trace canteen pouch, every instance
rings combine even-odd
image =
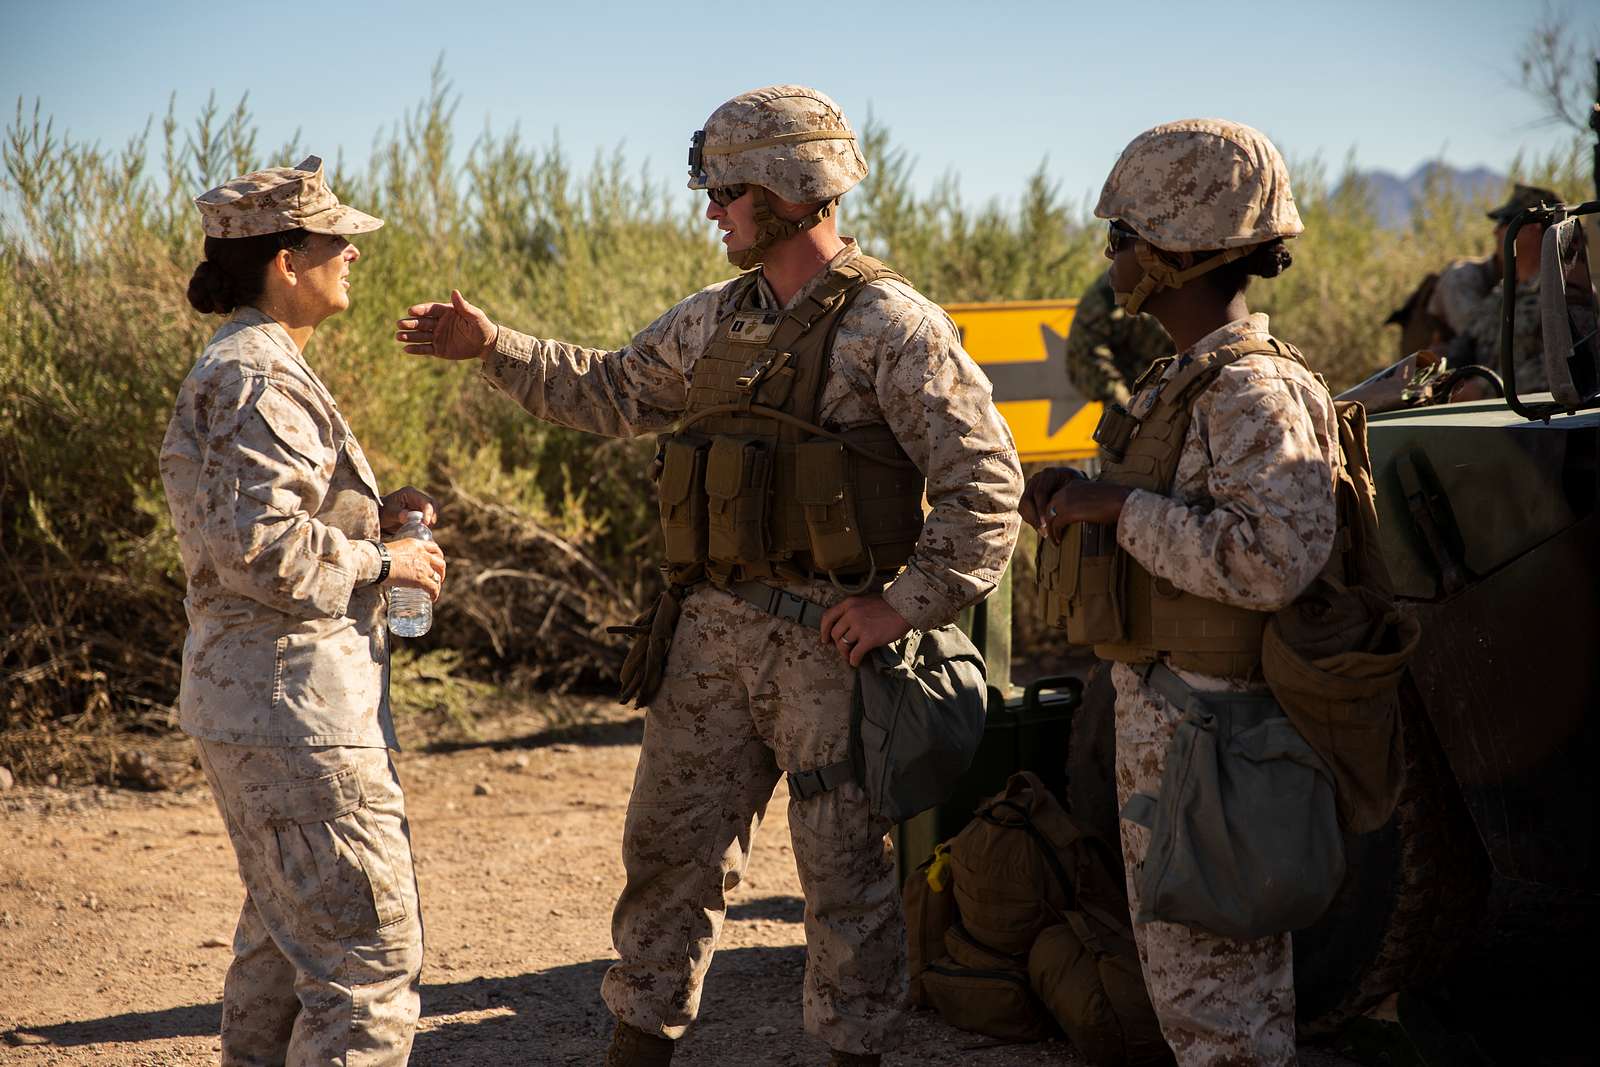
[[[707,503],[704,486],[710,441],[701,435],[683,433],[665,437],[662,447],[662,466],[658,483],[659,512],[665,545],[665,559],[670,564],[692,564],[706,560],[707,544]]]
[[[837,441],[822,439],[804,442],[796,446],[796,497],[802,509],[813,567],[824,572],[850,571],[865,568],[869,562],[857,511],[850,461],[844,445]]]
[[[711,561],[726,564],[754,564],[764,562],[767,554],[765,513],[771,468],[769,447],[762,438],[739,436],[717,436],[712,442],[707,454],[705,477],[707,516],[707,556]]]
[[[1042,537],[1037,567],[1045,591],[1047,616],[1059,627],[1066,629],[1070,644],[1089,645],[1121,642],[1127,632],[1123,601],[1127,558],[1116,542],[1115,526],[1095,523],[1074,523],[1065,530],[1059,546]]]

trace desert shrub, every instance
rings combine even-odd
[[[362,238],[351,309],[320,328],[306,354],[347,412],[385,486],[413,483],[440,496],[453,573],[436,628],[397,674],[399,707],[440,707],[456,719],[493,684],[556,688],[605,684],[621,653],[605,625],[629,619],[655,591],[654,499],[645,474],[651,443],[603,440],[534,421],[464,368],[401,354],[391,338],[393,320],[412,302],[446,298],[453,286],[518,330],[613,348],[682,296],[731,273],[700,213],[704,202],[637,177],[619,152],[577,167],[559,147],[486,132],[458,153],[450,87],[437,70],[430,94],[384,135],[364,167],[329,161],[330,179],[342,198],[386,219],[385,229]],[[10,586],[0,618],[0,756],[29,738],[96,737],[109,730],[168,731],[184,627],[182,574],[157,471],[157,451],[178,384],[216,325],[189,309],[182,292],[202,248],[190,197],[238,172],[300,159],[300,145],[261,151],[244,101],[229,111],[211,103],[185,125],[171,112],[114,150],[75,142],[22,102],[5,132],[0,200],[0,573]],[[1076,296],[1101,269],[1102,227],[1038,171],[1024,178],[1015,204],[968,205],[953,175],[918,193],[907,154],[872,120],[862,130],[873,173],[844,203],[844,228],[942,302]],[[1296,268],[1251,294],[1337,387],[1392,359],[1393,338],[1380,323],[1427,271],[1454,256],[1487,252],[1490,229],[1477,205],[1432,188],[1404,230],[1379,230],[1360,184],[1347,174],[1334,183],[1314,159],[1294,168],[1307,234],[1295,244]],[[1579,151],[1516,164],[1519,172],[1573,196],[1582,191]],[[102,753],[75,761],[10,759],[14,765],[109,777],[118,761]],[[1024,609],[1022,630],[1037,634],[1037,620]]]

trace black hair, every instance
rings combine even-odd
[[[188,284],[187,299],[195,309],[205,314],[227,314],[240,306],[254,302],[263,291],[267,266],[280,250],[301,250],[310,234],[307,230],[298,228],[264,235],[232,238],[206,237],[204,244],[204,259],[197,266]]]
[[[1252,277],[1272,278],[1282,273],[1292,265],[1294,259],[1283,238],[1275,238],[1255,247],[1248,255],[1220,267],[1201,278],[1230,299],[1234,294],[1246,289]]]

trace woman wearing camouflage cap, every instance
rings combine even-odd
[[[1333,401],[1293,348],[1271,336],[1266,315],[1248,311],[1245,289],[1251,276],[1274,277],[1292,263],[1285,241],[1303,232],[1284,162],[1271,142],[1255,129],[1222,120],[1187,120],[1154,127],[1128,145],[1105,183],[1095,214],[1108,220],[1112,286],[1127,312],[1148,311],[1166,328],[1180,354],[1149,371],[1125,411],[1114,409],[1098,431],[1106,472],[1094,482],[1057,467],[1032,477],[1021,506],[1022,518],[1061,545],[1062,587],[1075,591],[1062,612],[1112,665],[1116,693],[1116,777],[1119,806],[1135,793],[1159,793],[1165,759],[1182,712],[1171,696],[1187,691],[1258,689],[1262,628],[1267,614],[1292,602],[1331,558],[1336,523],[1334,477],[1340,441]],[[1173,922],[1134,922],[1146,982],[1165,1036],[1181,1064],[1289,1064],[1295,1061],[1294,986],[1288,933],[1240,942]],[[1149,830],[1125,818],[1120,824],[1124,862],[1131,876],[1149,845]],[[1129,876],[1132,912],[1141,912],[1136,885]]]
[[[188,579],[179,724],[191,736],[225,822],[246,890],[223,996],[221,1063],[228,1065],[347,1063],[398,1065],[407,1061],[419,1008],[416,982],[422,960],[422,934],[404,799],[388,749],[397,747],[387,698],[388,664],[384,588],[401,585],[439,594],[445,564],[437,545],[417,540],[380,541],[406,510],[421,510],[431,524],[434,504],[415,488],[383,495],[353,433],[303,351],[319,323],[349,306],[349,274],[361,254],[348,238],[377,229],[383,222],[339,203],[324,182],[320,159],[312,156],[294,168],[271,168],[230,181],[196,199],[206,235],[204,256],[188,287],[188,299],[199,312],[228,315],[183,383],[161,451],[161,472]]]

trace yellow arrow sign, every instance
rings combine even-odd
[[[1023,462],[1093,458],[1097,450],[1091,436],[1102,412],[1100,403],[1087,403],[1068,382],[1065,363],[1065,342],[1077,302],[1073,300],[945,304],[945,308],[960,330],[964,346],[990,378],[998,410],[1009,424]]]

